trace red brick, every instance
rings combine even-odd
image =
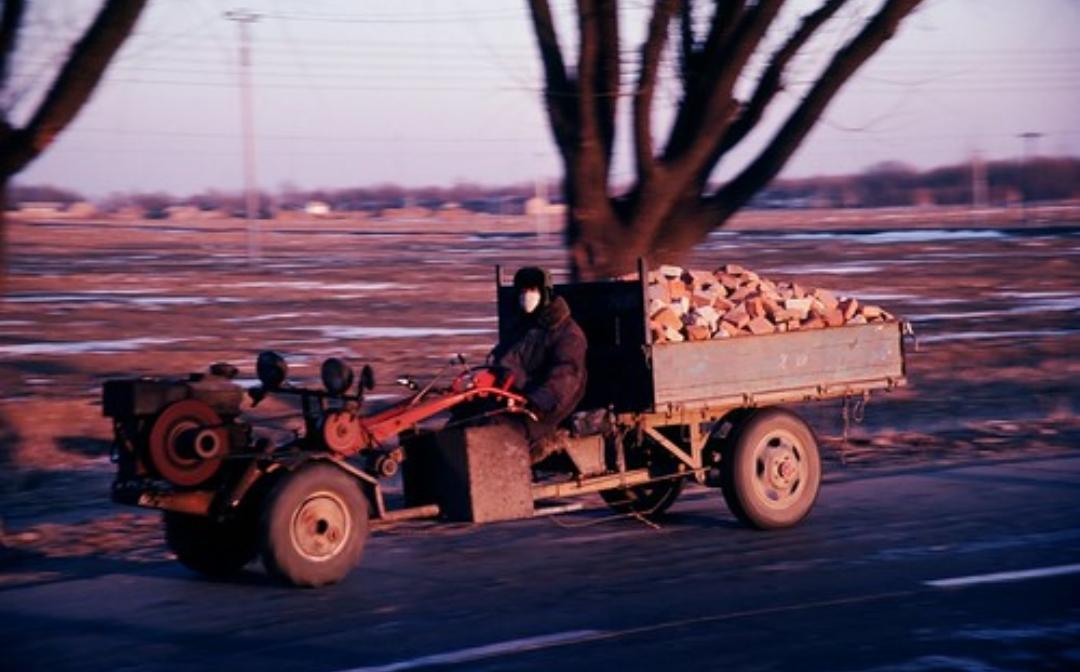
[[[749,322],[748,326],[751,332],[756,335],[760,335],[772,333],[775,331],[775,326],[767,319],[762,316],[755,318]]]
[[[692,298],[692,305],[696,307],[713,306],[713,298],[705,294],[699,292],[695,292]]]
[[[661,329],[665,328],[669,328],[677,330],[681,329],[682,325],[682,321],[678,314],[669,308],[665,308],[652,317],[652,322],[659,326]]]
[[[838,301],[835,295],[831,292],[827,290],[818,288],[820,289],[815,289],[813,293],[816,299],[820,301],[825,306],[825,312],[830,311],[837,307]]]
[[[679,330],[673,329],[669,327],[664,327],[664,334],[668,341],[675,342],[682,342],[686,340],[684,334]]]
[[[649,285],[646,291],[647,297],[651,300],[661,301],[665,303],[669,303],[671,299],[669,289],[668,291],[667,283],[655,283]]]
[[[714,300],[713,305],[719,312],[724,313],[732,309],[736,304],[731,300],[722,297],[718,297]]]
[[[747,312],[752,319],[765,317],[765,308],[763,300],[760,296],[754,296],[748,298],[745,303]]]
[[[687,330],[689,340],[694,341],[709,340],[711,336],[711,332],[709,328],[705,326],[694,325],[688,327]]]
[[[839,306],[843,313],[845,321],[853,318],[857,312],[859,307],[858,301],[854,298],[848,298],[840,302]]]
[[[728,290],[734,290],[739,286],[740,282],[739,277],[724,273],[718,275],[717,278],[721,285]]]
[[[689,296],[689,292],[685,283],[677,279],[669,281],[668,286],[669,294],[672,301],[674,301]]]
[[[750,321],[750,317],[744,305],[742,304],[737,304],[736,306],[724,314],[723,319],[726,322],[736,326],[737,328],[741,328],[747,325]]]
[[[812,304],[812,300],[804,298],[794,298],[785,300],[784,303],[785,308],[792,313],[797,314],[801,319],[805,319],[811,308]]]
[[[754,293],[755,287],[748,285],[742,285],[729,295],[729,299],[736,302],[742,301]]]

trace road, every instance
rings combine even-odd
[[[235,582],[215,583],[199,579],[174,563],[98,563],[74,559],[61,573],[0,589],[0,668],[18,670],[409,670],[442,665],[478,670],[980,670],[1080,670],[1080,457],[1067,456],[828,478],[811,518],[796,529],[771,534],[739,528],[715,491],[689,490],[659,530],[629,519],[614,520],[601,510],[479,527],[403,528],[371,538],[362,566],[340,586],[318,590],[289,589],[269,583],[256,568]]]

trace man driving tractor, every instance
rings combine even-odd
[[[573,412],[584,396],[587,376],[585,367],[586,337],[571,315],[569,307],[564,298],[554,295],[554,286],[550,273],[540,267],[523,267],[515,274],[513,285],[518,297],[518,318],[508,338],[498,344],[492,353],[493,362],[513,376],[513,388],[522,393],[539,420],[535,421],[519,416],[506,416],[504,421],[520,429],[528,440],[532,462],[541,461],[551,450],[548,444],[558,425]]]

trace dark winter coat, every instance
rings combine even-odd
[[[587,344],[584,333],[572,317],[568,306],[562,297],[556,297],[539,309],[535,317],[522,315],[522,319],[511,338],[497,346],[494,353],[495,363],[506,368],[514,376],[514,388],[522,392],[541,419],[542,424],[552,429],[572,413],[584,396],[587,376],[585,362]]]

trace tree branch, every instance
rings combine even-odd
[[[567,150],[573,143],[575,116],[572,112],[572,88],[568,79],[561,49],[558,40],[548,0],[529,0],[530,12],[541,58],[545,71],[545,100],[549,114],[549,119],[556,142],[565,155]]]
[[[850,42],[835,55],[826,69],[768,145],[754,161],[713,196],[706,199],[706,204],[717,210],[719,222],[734,212],[777,175],[798,147],[840,89],[863,64],[891,38],[902,20],[920,4],[923,0],[887,0],[879,11]]]
[[[697,44],[693,24],[693,0],[684,0],[680,5],[680,75],[685,88],[686,82],[690,81],[696,71],[696,62]]]
[[[101,79],[111,60],[127,38],[148,0],[107,0],[83,36],[75,45],[35,114],[25,128],[14,133],[10,145],[3,148],[3,162],[0,166],[0,173],[7,175],[15,174],[43,152],[75,117],[88,100]]]
[[[788,64],[816,31],[836,13],[847,0],[827,0],[821,7],[804,17],[799,27],[784,45],[774,53],[751,98],[738,117],[725,134],[715,151],[705,170],[705,179],[721,156],[744,139],[747,134],[759,123],[765,110],[778,92],[783,89],[783,74]]]
[[[25,9],[25,0],[4,0],[2,15],[0,19],[0,86],[6,85],[7,77],[10,71],[10,61],[16,47],[18,30],[20,26]]]
[[[620,63],[617,0],[597,0],[598,33],[596,92],[597,123],[605,157],[605,163],[610,164],[613,151],[620,82]]]
[[[606,188],[607,167],[606,152],[600,121],[600,108],[598,101],[599,64],[601,49],[600,23],[597,2],[604,0],[578,0],[579,25],[578,96],[577,118],[580,132],[576,149],[581,159],[577,178],[590,185],[602,185]]]
[[[698,78],[704,74],[699,70],[703,61],[712,57],[724,49],[733,35],[745,12],[746,0],[729,0],[717,2],[705,41],[696,55],[697,64],[699,68],[696,74]],[[686,81],[688,95],[699,84],[700,80],[696,78]]]
[[[633,102],[633,116],[634,136],[638,181],[645,180],[651,172],[655,163],[652,135],[652,108],[660,61],[666,41],[669,26],[676,8],[680,4],[679,0],[655,0],[646,40],[641,50],[641,68]],[[690,0],[682,3],[684,8],[689,4]]]
[[[665,161],[687,171],[698,172],[708,159],[715,144],[725,131],[733,116],[735,105],[732,92],[740,74],[778,12],[784,0],[761,0],[756,5],[746,10],[728,39],[720,47],[707,44],[702,57],[702,70],[696,86],[689,91],[681,106],[664,153]]]

